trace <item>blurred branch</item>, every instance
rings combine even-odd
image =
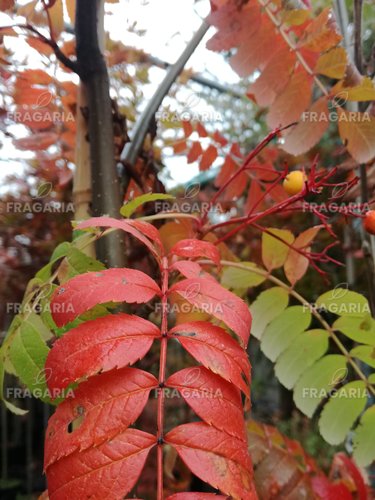
[[[158,109],[173,84],[182,71],[185,65],[202,39],[209,27],[204,20],[203,23],[190,41],[176,62],[170,66],[162,82],[135,125],[132,135],[132,141],[126,144],[121,154],[121,161],[125,166],[125,170],[127,165],[134,165],[143,145],[146,135]]]

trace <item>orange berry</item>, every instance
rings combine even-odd
[[[290,195],[295,195],[301,192],[304,186],[306,179],[304,172],[297,170],[299,171],[293,171],[288,174],[285,178],[283,182],[283,187],[286,192]]]
[[[366,214],[363,220],[363,224],[366,231],[370,234],[375,235],[375,210],[371,210],[366,213]]]

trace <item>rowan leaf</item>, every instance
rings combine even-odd
[[[354,458],[359,467],[363,467],[371,464],[375,459],[375,406],[373,405],[364,412],[361,418],[359,425],[356,427],[354,437]]]
[[[267,232],[262,232],[262,259],[265,266],[269,271],[281,267],[287,258],[289,250],[289,245],[293,244],[294,240],[294,236],[289,230],[272,228],[267,228]]]
[[[326,355],[307,369],[298,381],[294,389],[294,401],[297,407],[306,415],[311,418],[321,401],[331,394],[337,384],[346,377],[347,373],[346,365],[347,361],[343,355]]]
[[[336,25],[332,22],[333,14],[331,9],[327,7],[316,17],[310,21],[309,25],[304,30],[304,35],[298,44],[298,47],[308,49],[315,52],[324,52],[337,45],[342,38],[336,29]]]
[[[297,156],[310,150],[321,138],[328,128],[329,124],[329,116],[327,98],[324,96],[315,101],[309,109],[302,114],[297,125],[283,135],[283,141],[280,147],[286,152]]]
[[[158,386],[158,380],[152,375],[136,368],[123,368],[90,378],[87,382],[83,382],[79,387],[74,389],[74,394],[61,403],[49,420],[45,443],[45,468],[61,459],[79,451],[80,452],[98,446],[124,431],[137,419],[143,410],[148,400],[150,391]],[[70,426],[74,423],[76,427],[70,430]]]
[[[124,432],[114,436],[98,446],[94,446],[81,452],[77,451],[53,463],[46,468],[46,473],[50,499],[59,498],[83,498],[87,497],[112,498],[123,498],[134,486],[142,470],[150,450],[156,445],[156,437],[136,429],[129,428]]]
[[[375,320],[369,315],[358,316],[342,316],[336,320],[333,324],[333,328],[356,342],[373,346],[375,346]]]
[[[59,267],[58,274],[59,283],[62,284],[76,275],[91,271],[102,271],[106,268],[103,263],[85,254],[78,249],[70,245],[66,252],[66,259],[61,263]]]
[[[259,285],[265,281],[266,277],[256,272],[252,272],[252,268],[256,270],[258,269],[263,270],[259,268],[254,263],[250,262],[241,262],[241,266],[244,266],[248,268],[248,270],[237,267],[228,266],[224,269],[221,280],[222,285],[226,287],[231,289],[236,290],[246,289],[250,287],[254,287]]]
[[[202,171],[209,169],[218,156],[217,148],[213,145],[209,145],[205,151],[203,152],[199,165],[199,170]]]
[[[194,141],[196,142],[193,142],[189,152],[187,156],[187,163],[189,164],[194,162],[198,160],[198,158],[202,155],[203,151],[200,142]]]
[[[158,258],[159,253],[163,253],[163,246],[159,232],[155,227],[145,221],[137,220],[119,220],[108,217],[95,217],[97,218],[92,218],[79,223],[76,227],[76,229],[82,229],[98,227],[103,227],[120,229],[132,235],[140,241]],[[154,241],[159,249],[154,246]]]
[[[263,16],[261,20],[257,23],[254,18],[246,27],[248,31],[248,36],[240,45],[236,53],[230,59],[230,64],[233,70],[241,77],[246,77],[250,75],[259,67],[265,65],[272,56],[274,48],[279,45],[280,37],[277,37],[273,24],[269,21],[267,17]],[[255,9],[259,8],[256,4]]]
[[[252,322],[251,335],[252,335],[259,340],[262,336],[267,325],[281,314],[287,306],[289,301],[289,294],[284,288],[278,287],[273,287],[259,294],[257,298],[250,307],[250,311],[252,316]]]
[[[183,369],[175,373],[168,378],[166,382],[166,386],[178,390],[183,398],[199,417],[207,423],[224,432],[239,439],[246,441],[246,436],[242,404],[239,390],[230,383],[224,380],[204,367],[197,366]]]
[[[247,443],[220,431],[202,422],[182,425],[175,428],[165,436],[166,442],[174,447],[182,459],[195,475],[215,488],[236,499],[256,500],[257,496],[252,483],[252,465],[247,449]]]
[[[47,384],[51,390],[62,389],[72,383],[101,372],[106,372],[115,368],[121,368],[134,363],[145,356],[151,347],[154,340],[161,336],[160,330],[152,323],[140,317],[122,313],[107,316],[86,322],[70,330],[54,343],[46,362],[46,369],[51,373]]]
[[[198,121],[196,125],[196,130],[200,138],[201,137],[207,137],[208,135],[206,128],[203,125],[203,124]]]
[[[217,495],[213,493],[191,492],[183,492],[181,493],[176,493],[170,496],[168,496],[166,500],[229,500],[229,497],[220,495]]]
[[[220,253],[217,247],[213,244],[209,242],[200,240],[192,239],[184,239],[176,243],[172,248],[169,253],[172,255],[176,255],[180,257],[188,258],[192,258],[205,257],[212,261],[220,268]]]
[[[17,123],[20,123],[34,130],[44,130],[50,128],[53,124],[53,120],[51,110],[47,108],[34,109],[30,107],[26,108],[23,106],[18,106],[14,114],[14,118]]]
[[[183,129],[185,138],[188,138],[193,132],[193,127],[190,121],[186,120],[181,121]]]
[[[46,340],[52,337],[52,333],[48,331],[47,338],[45,334],[46,328],[37,314],[30,313],[27,318],[23,320],[13,336],[9,349],[8,354],[11,363],[21,381],[27,386],[32,394],[37,397],[46,402],[50,401],[46,383],[46,374],[44,368],[49,349],[46,344]]]
[[[121,215],[126,218],[130,217],[139,207],[146,203],[154,201],[163,200],[171,200],[176,198],[171,195],[160,193],[146,193],[148,194],[141,195],[123,205],[120,210]]]
[[[4,396],[4,374],[5,376],[4,359],[2,349],[0,351],[0,399],[4,404],[6,408],[14,414],[19,415],[24,415],[28,412],[16,406],[7,400]]]
[[[225,158],[223,165],[222,165],[219,173],[215,180],[215,186],[217,187],[221,187],[235,172],[238,168],[238,165],[229,154]]]
[[[274,361],[294,342],[299,335],[308,328],[311,322],[311,312],[302,306],[292,306],[285,309],[279,316],[272,320],[264,330],[261,340],[261,349],[268,358]]]
[[[278,95],[268,113],[266,120],[269,127],[273,129],[281,126],[285,126],[298,120],[303,112],[308,108],[311,100],[311,77],[307,75],[304,71],[300,70],[293,74],[283,91]],[[293,106],[289,105],[293,101]]]
[[[329,444],[336,445],[342,443],[356,420],[365,408],[367,401],[366,385],[364,381],[355,381],[347,384],[340,388],[334,396],[325,405],[322,411],[319,421],[319,426],[320,432],[323,437]]]
[[[243,41],[247,41],[259,27],[260,23],[260,10],[257,4],[248,4],[237,10],[234,4],[228,2],[217,10],[213,12],[208,16],[207,20],[209,24],[218,28],[217,32],[207,43],[207,48],[214,51],[228,50],[238,45]]]
[[[342,47],[336,47],[320,56],[316,65],[314,69],[315,73],[322,74],[331,78],[340,79],[344,77],[347,64],[348,63],[346,50]]]
[[[19,139],[14,139],[13,143],[17,149],[23,150],[38,151],[45,150],[49,147],[57,142],[59,137],[55,132],[40,132],[28,137]]]
[[[176,292],[189,302],[199,309],[212,315],[222,321],[237,334],[243,344],[246,346],[250,335],[251,317],[249,310],[245,302],[232,293],[227,290],[217,283],[203,278],[191,278],[179,282],[172,286],[169,292]]]
[[[183,347],[199,362],[206,367],[226,380],[231,382],[244,392],[245,396],[249,396],[249,389],[248,385],[245,381],[250,382],[250,365],[247,354],[229,334],[223,329],[208,322],[198,321],[180,324],[171,329],[169,333],[172,337],[177,338]]]
[[[350,355],[360,360],[373,368],[375,368],[375,346],[357,346],[350,351]]]
[[[330,92],[332,96],[333,102],[338,103],[336,104],[345,103],[348,101],[354,101],[363,102],[375,100],[375,86],[373,81],[368,77],[363,77],[358,85],[348,87],[350,86],[345,85],[345,80],[341,80],[332,88]]]
[[[216,282],[215,278],[209,273],[204,271],[201,266],[197,262],[193,261],[181,260],[182,261],[177,261],[173,263],[170,267],[170,271],[178,271],[182,275],[187,278],[193,278],[198,277],[203,278],[210,279]]]
[[[323,226],[316,226],[308,229],[297,236],[293,244],[293,248],[290,247],[287,258],[284,264],[284,268],[285,274],[290,283],[293,285],[304,276],[308,268],[309,262],[308,258],[298,252],[295,249],[310,251],[309,245]]]
[[[341,109],[339,112],[339,122],[338,124],[340,136],[348,151],[353,158],[359,163],[366,163],[374,158],[375,154],[375,118],[367,113],[353,112],[345,111]]]
[[[282,45],[276,50],[263,69],[256,81],[250,85],[250,86],[246,92],[254,95],[257,103],[260,106],[270,106],[274,101],[277,96],[284,88],[288,82],[295,63],[295,56],[286,45]]]
[[[356,292],[354,292],[346,288],[342,288],[338,286],[337,288],[328,291],[319,296],[316,300],[316,306],[319,308],[324,309],[334,314],[341,316],[355,316],[364,319],[363,317],[366,313],[370,313],[370,309],[368,301],[364,296]]]
[[[60,327],[72,321],[81,314],[87,311],[96,305],[111,302],[144,303],[149,301],[156,295],[160,295],[161,291],[156,282],[143,272],[137,270],[124,268],[115,268],[97,272],[91,272],[76,276],[61,286],[57,288],[52,297],[51,304],[51,312],[56,325]]]
[[[308,368],[326,353],[328,348],[329,342],[328,334],[326,330],[314,329],[316,330],[310,330],[300,334],[284,352],[279,356],[275,365],[275,373],[280,382],[288,389],[292,389],[303,372]]]

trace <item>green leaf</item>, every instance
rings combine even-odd
[[[92,271],[100,271],[106,269],[103,263],[87,255],[76,248],[71,247],[68,252],[65,259],[61,265],[59,271],[59,275],[58,275],[60,283],[63,283],[75,276],[84,273]]]
[[[339,331],[349,338],[359,343],[375,346],[375,320],[368,315],[360,317],[350,316],[342,316],[337,319],[333,324],[333,328]]]
[[[326,330],[316,329],[305,332],[299,335],[295,340],[279,357],[275,366],[275,373],[280,382],[288,389],[292,389],[303,372],[316,361],[326,353],[329,344],[328,340],[329,336]]]
[[[346,359],[343,355],[328,355],[319,360],[304,373],[298,381],[294,389],[294,400],[297,407],[305,414],[311,418],[320,402],[327,397],[340,380],[344,380],[347,374]]]
[[[366,313],[370,313],[370,310],[368,300],[362,295],[344,288],[336,288],[320,295],[316,301],[316,306],[323,309],[340,316],[356,316],[362,317]]]
[[[152,201],[163,200],[168,200],[175,199],[175,197],[167,194],[159,193],[150,193],[139,196],[132,200],[127,203],[121,207],[120,212],[123,217],[129,218],[137,209],[139,207],[144,204]]]
[[[17,407],[10,402],[5,399],[4,396],[4,376],[5,372],[4,368],[3,355],[1,351],[0,356],[0,401],[3,401],[4,404],[8,410],[17,415],[23,415],[27,413],[27,411],[23,410],[22,409]]]
[[[249,271],[240,268],[234,267],[226,267],[223,272],[221,280],[222,285],[233,290],[237,290],[246,289],[250,287],[254,287],[259,285],[265,281],[266,277],[251,271],[251,268],[259,269],[254,263],[250,262],[241,262],[241,264],[249,268]]]
[[[261,349],[264,353],[271,361],[275,361],[282,352],[284,352],[298,335],[308,328],[311,322],[311,315],[310,311],[302,306],[293,306],[287,308],[266,327],[261,340]]]
[[[350,351],[350,354],[354,357],[362,361],[367,364],[373,368],[375,368],[375,347],[373,346],[357,346]]]
[[[372,406],[366,410],[362,416],[360,422],[355,431],[354,442],[354,458],[357,464],[362,467],[370,465],[375,459],[375,406]]]
[[[262,259],[265,266],[269,270],[281,267],[285,262],[289,252],[289,246],[270,234],[263,232],[262,235]],[[267,228],[268,231],[282,240],[289,244],[292,244],[294,240],[294,235],[288,230],[272,228]]]
[[[287,291],[280,287],[273,287],[261,293],[249,308],[252,316],[252,320],[251,333],[255,338],[260,339],[267,325],[275,318],[280,315],[283,310],[287,307],[289,300],[289,295]]]
[[[9,358],[20,380],[30,389],[31,393],[38,397],[44,401],[49,401],[44,369],[45,363],[49,350],[40,332],[45,328],[40,318],[35,314],[31,314],[27,319],[22,322],[15,335],[9,349]]]
[[[367,396],[366,385],[364,381],[355,381],[349,383],[342,387],[334,394],[331,397],[324,407],[319,420],[319,426],[321,434],[328,443],[335,445],[342,443],[356,420],[365,408],[367,401]]]
[[[43,267],[36,273],[35,278],[39,279],[43,282],[47,281],[51,276],[52,267],[58,260],[66,256],[71,246],[70,242],[63,242],[57,246],[51,255],[49,263]]]

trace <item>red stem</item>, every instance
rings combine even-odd
[[[250,162],[282,131],[290,127],[296,123],[292,123],[284,127],[278,128],[268,134],[248,155],[245,159],[242,165],[221,187],[216,193],[213,197],[211,202],[207,210],[203,211],[201,219],[201,228],[206,220],[210,209],[215,203],[224,190],[245,170]]]
[[[157,438],[158,442],[157,455],[157,500],[163,500],[164,493],[163,490],[163,462],[164,416],[165,396],[164,389],[166,370],[167,350],[168,336],[167,338],[168,324],[168,300],[167,296],[168,292],[168,261],[166,257],[163,257],[162,264],[162,309],[161,332],[162,336],[161,341],[160,355],[159,376],[158,380],[159,382],[157,415]]]

